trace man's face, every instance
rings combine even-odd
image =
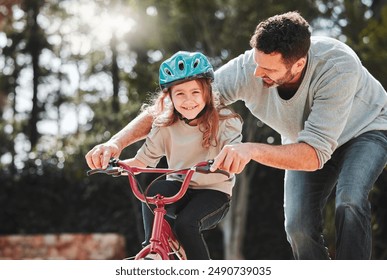
[[[283,62],[281,54],[277,53],[266,54],[255,49],[254,59],[257,65],[253,75],[261,78],[265,87],[277,87],[286,84],[290,84],[295,83],[297,73],[292,71],[293,66],[288,66]]]

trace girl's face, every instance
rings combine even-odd
[[[193,81],[188,81],[171,87],[171,98],[175,108],[182,116],[188,119],[193,119],[202,111],[205,106],[204,94],[203,89],[200,83],[196,80],[191,80]],[[196,120],[190,123],[192,126],[196,123]]]

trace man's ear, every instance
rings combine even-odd
[[[304,57],[296,61],[297,62],[293,64],[293,70],[297,73],[301,72],[304,68],[306,65],[307,59],[308,58]]]

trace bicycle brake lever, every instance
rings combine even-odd
[[[118,162],[120,160],[113,158],[111,158],[109,162],[108,167],[105,169],[95,169],[89,170],[86,172],[88,177],[89,176],[99,173],[110,175],[111,175],[114,177],[116,177],[121,176],[122,172],[122,169],[119,167]]]
[[[229,179],[231,176],[232,175],[228,172],[224,170],[218,169],[210,173],[219,173],[224,175],[228,177]]]
[[[121,168],[117,167],[113,167],[109,166],[108,168],[104,169],[95,169],[89,170],[85,173],[87,173],[87,176],[90,176],[99,173],[115,176],[120,176],[122,172]]]
[[[231,176],[229,172],[219,169],[218,169],[214,171],[210,171],[210,168],[214,161],[215,160],[208,160],[207,163],[207,165],[198,167],[196,167],[196,171],[200,173],[208,174],[211,173],[219,173],[224,175],[228,177],[230,177]]]

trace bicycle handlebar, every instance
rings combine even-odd
[[[162,199],[162,203],[166,204],[170,204],[179,200],[185,193],[188,188],[189,184],[194,173],[196,172],[204,174],[214,173],[218,173],[230,177],[230,173],[226,171],[218,169],[213,172],[209,170],[214,160],[203,161],[197,164],[190,168],[188,168],[177,170],[165,168],[143,168],[139,167],[129,166],[117,159],[111,159],[107,168],[105,169],[93,169],[87,171],[87,175],[90,176],[99,173],[110,175],[114,177],[123,176],[128,176],[129,182],[132,190],[134,194],[139,200],[143,202],[147,202],[153,204],[160,203],[160,198]],[[186,175],[182,183],[182,185],[178,193],[171,197],[147,197],[139,190],[137,181],[134,176],[135,174],[139,174],[142,173],[161,173],[168,174],[166,173],[177,174],[184,174]]]

